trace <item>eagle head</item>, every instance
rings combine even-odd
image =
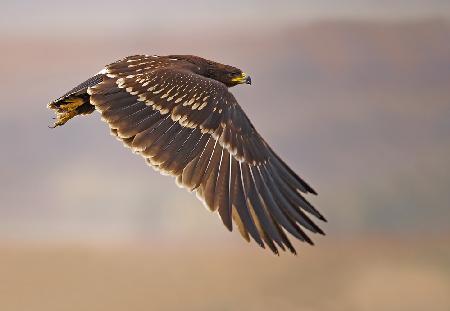
[[[217,80],[225,84],[226,86],[231,87],[240,84],[251,84],[251,77],[241,70],[235,67],[214,62],[209,62],[208,64],[206,76],[213,79]]]
[[[241,70],[235,67],[208,60],[197,56],[189,55],[171,55],[167,57],[173,59],[187,61],[190,65],[194,65],[195,68],[190,68],[195,72],[208,78],[216,80],[223,83],[228,87],[231,87],[240,84],[251,84],[251,80],[250,76],[245,73]]]

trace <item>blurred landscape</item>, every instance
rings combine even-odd
[[[205,18],[193,8],[197,15],[181,17],[165,28],[161,16],[154,21],[133,20],[113,2],[110,21],[97,3],[78,28],[74,15],[62,22],[63,5],[53,7],[48,0],[41,3],[48,10],[41,16],[31,16],[33,5],[25,12],[20,4],[6,3],[0,36],[1,99],[0,130],[3,136],[0,160],[0,310],[19,310],[274,310],[450,310],[450,18],[434,14],[446,6],[439,1],[430,1],[431,15],[406,14],[401,18],[366,17],[325,14],[320,18],[303,16],[295,2],[287,1],[285,6],[261,10],[261,16],[251,10],[259,6],[251,0],[229,23],[223,18],[213,22],[215,16],[233,9],[223,5]],[[172,178],[160,176],[113,138],[98,114],[76,119],[55,130],[48,129],[52,115],[45,104],[121,57],[136,54],[194,54],[240,67],[252,76],[253,85],[231,89],[262,135],[288,164],[316,188],[320,195],[309,199],[327,216],[326,237],[314,237],[316,247],[299,246],[299,256],[274,256],[242,241],[238,233],[229,234],[216,216],[206,211],[194,196],[176,187]],[[238,24],[247,18],[251,21],[245,29]],[[123,23],[115,23],[123,12]],[[191,26],[182,27],[185,17]],[[213,27],[201,26],[210,21]]]
[[[427,310],[446,311],[450,304],[449,290],[450,260],[449,239],[420,240],[414,239],[369,239],[344,243],[331,237],[318,247],[301,249],[299,256],[284,255],[277,257],[246,245],[234,247],[224,245],[220,248],[213,242],[198,244],[179,243],[176,247],[158,244],[147,248],[141,246],[89,247],[77,245],[63,245],[47,247],[13,246],[0,248],[1,270],[0,294],[2,309],[11,311],[34,310],[55,310],[64,311],[87,310],[242,310],[340,310],[345,311],[390,310],[418,311]]]

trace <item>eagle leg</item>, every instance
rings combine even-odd
[[[68,121],[74,117],[78,115],[88,114],[94,111],[95,107],[89,103],[89,96],[85,95],[80,97],[71,97],[63,99],[59,101],[50,103],[48,107],[56,112],[56,120],[53,126],[49,126],[49,128],[53,128],[64,125]]]

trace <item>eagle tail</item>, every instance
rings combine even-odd
[[[74,117],[78,115],[84,115],[92,113],[96,108],[90,103],[90,96],[87,92],[88,88],[96,85],[102,81],[104,76],[103,74],[97,74],[77,86],[62,96],[48,104],[48,108],[54,110],[56,114],[54,125],[49,127],[53,128],[64,125],[68,121]]]

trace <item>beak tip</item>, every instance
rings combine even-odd
[[[251,85],[252,84],[251,77],[249,76],[247,76],[245,83]]]

